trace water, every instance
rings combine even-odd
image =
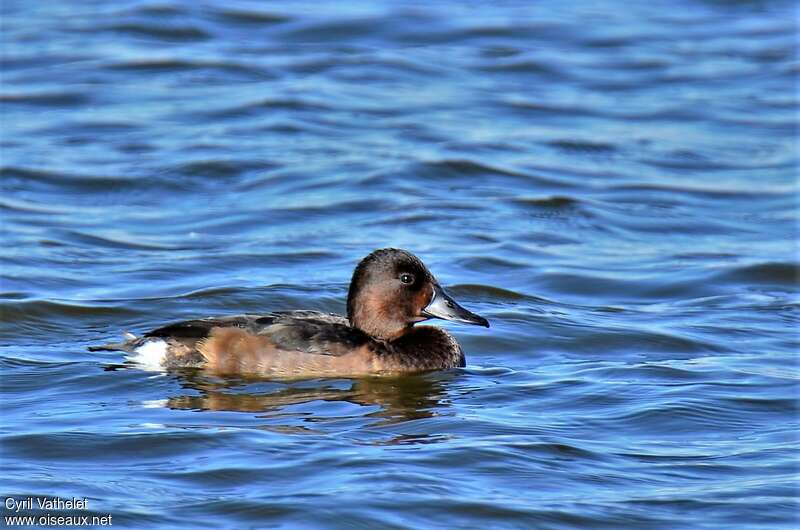
[[[4,2],[2,94],[2,488],[4,496],[87,497],[89,510],[53,514],[112,515],[115,527],[325,528],[754,529],[797,527],[798,303],[795,13],[790,2],[607,2],[467,3],[351,2],[345,5],[158,2]],[[302,308],[342,312],[352,266],[367,252],[388,245],[417,252],[457,299],[492,322],[491,330],[447,324],[467,351],[467,369],[392,379],[261,381],[214,378],[191,372],[156,375],[131,368],[116,353],[87,353],[86,346],[187,317]]]

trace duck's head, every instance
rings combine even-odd
[[[446,293],[420,259],[405,250],[388,248],[377,250],[365,257],[356,267],[350,284],[347,303],[347,315],[351,325],[378,339],[393,340],[408,332],[414,324],[432,318],[436,318],[490,327],[486,319],[463,308]]]

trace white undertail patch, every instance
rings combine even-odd
[[[135,355],[129,355],[127,358],[138,365],[142,369],[146,371],[158,371],[160,372],[165,370],[163,363],[166,357],[167,351],[167,343],[163,340],[150,340],[135,349]]]
[[[149,409],[162,408],[166,408],[168,405],[168,399],[159,399],[157,400],[145,400],[141,402],[143,408]]]

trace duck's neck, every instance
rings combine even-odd
[[[357,310],[348,313],[348,319],[352,327],[359,329],[368,335],[382,341],[393,341],[398,339],[412,330],[412,324],[398,320],[394,320],[388,317],[383,313],[376,311],[371,311],[360,308]]]
[[[430,326],[415,326],[396,339],[386,343],[386,353],[392,356],[395,362],[410,370],[429,370],[461,367],[465,365],[465,358],[460,346],[454,337],[441,328]]]

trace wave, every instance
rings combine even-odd
[[[715,273],[712,278],[716,282],[720,282],[751,285],[773,284],[800,287],[800,264],[796,263],[778,262],[768,262],[739,266]]]
[[[125,177],[113,175],[103,175],[77,174],[38,168],[12,166],[0,167],[0,176],[3,180],[6,187],[17,182],[24,186],[28,186],[32,183],[44,184],[49,186],[89,190],[102,190],[112,187],[117,189],[134,187],[138,185],[137,179],[130,177]]]
[[[57,322],[59,316],[72,317],[103,317],[109,319],[121,316],[128,316],[136,314],[136,311],[122,305],[111,305],[83,304],[73,301],[60,301],[36,299],[29,299],[15,302],[0,301],[0,310],[5,324],[19,324],[24,322],[28,323],[46,321]]]
[[[126,34],[133,36],[146,37],[168,42],[195,42],[204,41],[212,38],[212,34],[204,29],[195,25],[187,24],[161,24],[130,22],[120,22],[111,24],[98,28],[86,29],[87,32],[92,31],[105,31]]]
[[[185,72],[214,71],[226,75],[242,76],[249,79],[258,80],[273,79],[274,75],[264,68],[259,66],[233,61],[222,61],[195,59],[189,59],[173,57],[157,57],[153,58],[134,59],[110,63],[105,67],[112,71],[130,72],[136,74],[180,73]]]
[[[18,94],[10,93],[6,93],[0,94],[0,103],[4,104],[55,107],[81,107],[92,103],[92,97],[88,94],[83,92],[67,91],[59,91],[57,92],[39,92]]]

